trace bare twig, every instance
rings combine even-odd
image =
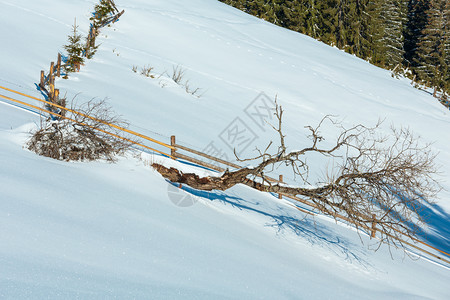
[[[115,156],[123,153],[130,148],[133,144],[137,142],[129,137],[120,138],[122,133],[107,124],[113,124],[122,127],[126,127],[127,123],[119,116],[115,114],[111,107],[107,104],[105,100],[92,100],[78,106],[72,100],[72,109],[70,113],[69,119],[55,120],[48,119],[41,123],[41,128],[36,131],[28,142],[28,148],[38,154],[60,160],[88,160],[105,159],[109,161],[115,161]]]
[[[373,127],[368,127],[361,124],[347,128],[330,116],[325,116],[316,127],[308,126],[304,127],[309,131],[310,146],[297,151],[288,152],[285,137],[282,131],[283,109],[277,103],[275,114],[278,122],[273,128],[278,134],[280,142],[275,153],[268,152],[273,144],[271,141],[263,152],[257,149],[258,155],[250,159],[237,159],[242,162],[257,161],[256,167],[248,167],[225,173],[219,177],[209,177],[201,178],[194,174],[184,174],[175,169],[167,169],[159,165],[155,165],[156,169],[171,181],[185,183],[200,190],[225,190],[237,184],[247,182],[249,178],[261,177],[263,182],[259,187],[261,190],[289,195],[307,200],[321,212],[332,217],[348,219],[359,229],[370,230],[373,222],[380,233],[380,243],[385,242],[396,247],[403,246],[398,238],[404,236],[412,238],[416,237],[418,230],[425,222],[422,212],[425,206],[429,205],[441,187],[434,178],[437,172],[434,162],[435,156],[430,149],[430,145],[421,145],[416,137],[407,129],[391,129],[389,135],[380,135],[378,131],[381,121]],[[307,183],[309,168],[306,157],[311,154],[333,159],[333,167],[311,187],[290,186],[271,182],[265,174],[279,165],[289,166],[294,174],[300,177],[303,183]],[[322,146],[324,139],[320,131],[326,122],[341,130],[334,143],[327,147]]]

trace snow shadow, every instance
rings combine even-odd
[[[443,210],[438,204],[433,204],[429,206],[422,205],[421,210],[421,214],[427,223],[426,228],[419,228],[418,235],[425,241],[429,244],[447,253],[450,253],[450,214]]]
[[[419,238],[423,241],[430,245],[447,253],[450,253],[450,214],[448,213],[437,204],[430,204],[423,198],[421,202],[412,200],[399,193],[395,193],[396,198],[411,209],[417,211],[426,223],[424,227],[420,228],[409,221],[405,221],[403,217],[399,215],[392,215],[398,220],[406,224],[412,231],[416,231]],[[450,257],[448,254],[447,257]]]
[[[47,95],[39,85],[40,84],[35,83],[34,84],[36,88],[41,94],[42,97],[43,95],[44,99],[44,100],[48,101],[49,100]]]
[[[368,266],[361,244],[357,245],[347,238],[332,230],[328,227],[317,222],[311,217],[301,212],[289,207],[279,205],[274,201],[267,201],[267,196],[263,196],[261,202],[254,199],[249,200],[239,197],[233,196],[221,191],[205,191],[197,190],[185,185],[181,189],[193,195],[213,202],[218,201],[226,205],[230,205],[234,208],[251,213],[255,213],[268,219],[266,226],[276,229],[278,234],[282,234],[290,232],[312,245],[327,249],[343,259],[352,262],[357,262],[364,266]]]

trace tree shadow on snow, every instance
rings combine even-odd
[[[447,253],[450,253],[450,214],[443,210],[439,205],[435,204],[429,204],[425,205],[417,203],[415,205],[417,206],[421,216],[425,221],[427,225],[422,228],[417,228],[417,234],[420,238],[422,240],[428,244]],[[412,229],[413,225],[408,224]]]
[[[317,246],[330,251],[342,258],[351,262],[357,262],[366,267],[370,265],[365,259],[366,254],[361,244],[356,244],[349,240],[345,237],[325,226],[317,222],[310,216],[306,217],[304,213],[289,207],[279,205],[274,201],[266,201],[262,203],[255,199],[244,199],[240,197],[233,196],[221,191],[203,191],[194,189],[188,186],[183,185],[182,189],[187,192],[195,196],[203,198],[213,202],[218,201],[226,205],[230,205],[234,208],[244,211],[257,214],[268,219],[266,226],[277,229],[277,234],[284,234],[290,232],[301,238],[313,246]]]
[[[418,212],[425,221],[426,225],[420,228],[416,226],[411,222],[399,215],[392,214],[393,217],[407,225],[412,231],[416,231],[419,239],[436,248],[450,254],[450,215],[437,204],[430,204],[423,198],[422,202],[414,201],[399,193],[395,193],[395,197],[411,209]]]
[[[431,245],[445,252],[450,253],[450,215],[439,206],[436,204],[434,204],[429,207],[424,207],[422,212],[425,219],[428,225],[428,229],[426,230],[420,228],[418,234],[426,241]]]

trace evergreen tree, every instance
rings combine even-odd
[[[93,23],[95,29],[97,29],[103,26],[108,22],[108,18],[114,13],[115,9],[113,3],[109,0],[100,0],[99,4],[94,5],[94,11],[95,11],[93,15],[90,19]]]
[[[96,52],[99,46],[100,45],[96,45],[96,38],[98,34],[98,30],[100,29],[95,29],[94,25],[92,23],[91,26],[88,36],[86,37],[86,41],[85,43],[86,45],[84,50],[85,56],[88,59],[92,59]]]
[[[84,49],[83,45],[81,43],[82,37],[77,31],[78,27],[75,20],[75,23],[72,27],[73,31],[71,35],[68,36],[68,40],[69,44],[64,45],[64,49],[68,52],[68,58],[66,63],[65,68],[66,73],[74,72],[79,70],[80,65],[84,63],[83,53]]]
[[[408,4],[407,13],[407,22],[404,34],[405,38],[404,47],[405,52],[404,57],[406,66],[413,68],[417,66],[416,62],[418,61],[417,50],[419,41],[423,36],[423,31],[428,23],[428,19],[427,12],[429,8],[429,0],[410,0]]]
[[[367,57],[369,52],[368,47],[370,45],[368,32],[367,32],[370,21],[370,17],[366,12],[368,8],[369,0],[327,0],[325,1],[321,1],[321,13],[322,13],[325,26],[321,39],[328,44],[334,45],[341,49],[361,57]]]
[[[348,0],[326,0],[322,2],[321,12],[322,10],[323,17],[327,26],[325,33],[320,39],[329,44],[334,45],[341,49],[345,49],[347,45],[347,22],[348,18],[351,13],[348,8],[347,3]]]
[[[243,11],[283,27],[303,33],[365,59],[376,65],[391,69],[402,67],[411,68],[419,78],[440,89],[450,89],[449,60],[448,28],[449,20],[449,0],[219,0]]]
[[[447,34],[447,40],[445,43],[445,67],[446,67],[444,75],[444,85],[445,93],[447,94],[447,98],[449,98],[450,94],[450,39]],[[447,19],[450,19],[450,8],[448,8],[447,11]],[[447,25],[448,23],[449,25],[450,21],[447,21]]]
[[[347,28],[348,34],[347,43],[349,46],[349,52],[354,54],[359,57],[368,58],[370,54],[370,44],[371,44],[369,28],[371,21],[370,9],[369,5],[371,1],[367,0],[357,0],[355,1],[350,1],[349,6],[349,12],[351,12],[351,15],[347,22],[348,30]]]
[[[449,87],[448,75],[450,63],[450,3],[446,0],[431,0],[429,9],[427,12],[428,22],[425,28],[422,32],[422,36],[418,44],[419,46],[417,52],[418,57],[415,62],[417,66],[415,70],[421,79],[430,83],[435,88],[434,95],[436,96],[437,89],[444,90]]]
[[[318,15],[322,18],[323,22],[321,23],[316,20],[311,20],[309,26],[313,27],[317,37],[312,36],[330,45],[340,47],[338,44],[338,36],[340,36],[339,29],[339,8],[336,0],[325,0],[320,2],[315,0],[315,5],[316,15]]]
[[[362,58],[366,59],[373,64],[378,66],[382,66],[385,60],[383,39],[384,37],[385,25],[383,21],[382,16],[384,0],[373,0],[368,3],[366,10],[364,13],[368,18],[367,27],[365,33],[367,36],[367,48],[365,54]]]
[[[407,1],[397,0],[384,0],[383,7],[380,15],[383,25],[383,37],[381,41],[382,44],[383,60],[381,65],[391,69],[394,68],[403,63],[405,51],[404,50],[404,28],[407,21],[406,17],[407,13]]]
[[[328,43],[331,30],[330,29],[330,23],[327,23],[327,19],[323,17],[322,8],[324,7],[322,2],[319,0],[303,0],[300,5],[300,9],[303,21],[301,32],[310,36]]]
[[[444,67],[442,71],[443,75],[443,84],[444,94],[450,95],[450,2],[447,0],[444,6],[443,23],[443,31],[444,31],[442,43],[443,45],[443,55]]]

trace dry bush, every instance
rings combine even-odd
[[[205,93],[200,94],[201,88],[191,88],[189,81],[190,80],[187,80],[184,85],[186,93],[190,94],[195,97],[199,98]]]
[[[205,93],[201,93],[202,88],[192,88],[190,84],[189,80],[187,80],[183,83],[185,76],[185,69],[179,65],[172,67],[172,74],[166,71],[159,75],[158,79],[164,76],[171,78],[176,84],[185,88],[186,93],[199,98]],[[146,77],[153,78],[157,78],[152,72],[154,68],[150,66],[145,66],[140,69],[140,74]],[[135,73],[138,73],[138,66],[133,65],[131,70]],[[166,84],[164,83],[160,83],[161,87],[165,88]]]
[[[201,93],[200,95],[201,88],[192,88],[188,79],[184,83],[183,82],[185,75],[186,70],[182,68],[182,67],[178,65],[179,66],[173,67],[173,68],[171,77],[174,82],[181,86],[184,86],[186,93],[190,94],[195,97],[199,98],[203,95]]]
[[[136,142],[127,136],[124,140],[118,137],[123,136],[123,132],[108,125],[113,124],[117,126],[124,127],[128,125],[120,116],[116,115],[110,106],[103,100],[93,100],[80,105],[72,105],[72,110],[79,113],[67,112],[67,118],[61,118],[58,120],[47,119],[42,121],[39,129],[33,133],[27,144],[28,149],[40,155],[66,161],[89,161],[103,159],[113,162],[116,156],[125,152]]]
[[[153,76],[151,73],[154,68],[150,66],[145,66],[141,68],[140,74],[146,77],[149,77],[154,78],[154,74]]]
[[[174,66],[172,70],[172,74],[171,77],[174,82],[180,85],[182,85],[182,82],[184,78],[185,74],[185,69],[178,65],[179,66]]]

